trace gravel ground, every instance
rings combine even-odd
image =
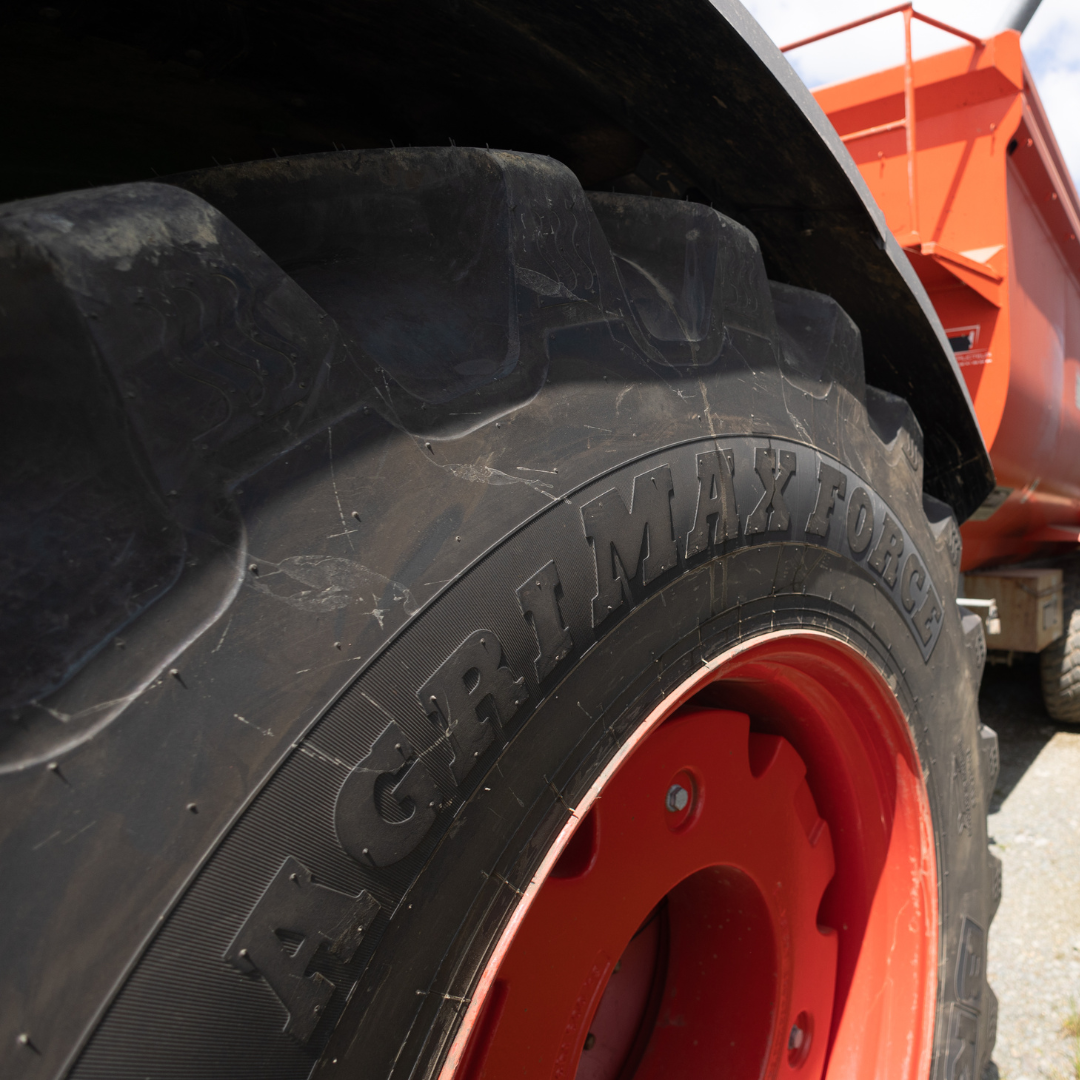
[[[1045,713],[1039,692],[1037,666],[1030,657],[1010,668],[988,665],[980,696],[981,718],[999,733],[1002,771],[992,800],[988,822],[992,850],[1003,860],[1003,898],[990,934],[988,974],[1000,1002],[997,1043],[994,1058],[1002,1078],[1013,1080],[1080,1080],[1080,1046],[1077,1005],[1080,1000],[1080,728],[1054,724]],[[1065,1033],[1071,1018],[1072,1036]]]

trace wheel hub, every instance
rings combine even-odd
[[[546,1080],[650,1080],[654,1077],[866,1077],[916,1080],[929,1074],[937,980],[938,930],[936,856],[928,801],[911,735],[891,685],[864,655],[820,632],[778,631],[749,642],[708,663],[660,704],[596,779],[540,866],[489,958],[440,1073],[440,1080],[542,1077]]]
[[[475,1075],[617,1080],[621,1076],[660,1077],[675,1061],[686,1075],[713,1075],[720,1060],[727,1076],[756,1076],[787,1061],[808,1077],[820,1075],[825,1047],[811,1032],[830,1029],[836,967],[837,935],[817,925],[817,909],[834,869],[831,839],[807,786],[803,762],[784,738],[750,733],[747,715],[717,709],[687,709],[660,727],[609,783],[546,880],[498,972],[500,1013],[485,1047],[477,1047]]]

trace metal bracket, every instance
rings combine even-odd
[[[971,609],[981,608],[987,610],[986,621],[986,634],[991,635],[1001,634],[1001,624],[995,599],[984,599],[957,597],[957,605]]]

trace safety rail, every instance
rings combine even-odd
[[[906,133],[906,150],[910,233],[898,239],[904,248],[921,248],[916,182],[915,125],[915,105],[911,35],[911,24],[914,19],[974,43],[977,49],[985,46],[983,40],[967,32],[915,11],[912,3],[895,6],[782,46],[780,51],[784,53],[889,16],[902,13],[904,17],[905,54],[904,73],[904,119],[866,128],[840,136],[845,144],[864,138],[903,128]]]

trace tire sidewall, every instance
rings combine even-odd
[[[817,630],[867,658],[898,698],[921,766],[933,820],[938,864],[941,957],[935,1059],[947,1067],[950,1017],[957,1007],[955,969],[965,919],[986,928],[985,824],[976,807],[982,798],[973,681],[951,595],[954,569],[948,545],[928,527],[913,483],[909,506],[891,507],[868,482],[814,448],[784,440],[734,437],[702,440],[660,450],[598,478],[566,500],[568,523],[555,526],[541,514],[499,547],[509,561],[511,547],[555,561],[561,584],[559,609],[574,639],[575,649],[542,683],[535,680],[536,637],[514,596],[519,574],[502,566],[492,573],[496,584],[476,583],[478,598],[466,604],[477,630],[493,628],[507,668],[527,681],[530,697],[523,716],[513,716],[469,775],[419,851],[402,861],[415,867],[322,1060],[363,1061],[364,1075],[432,1075],[437,1072],[491,949],[571,811],[617,751],[655,709],[700,667],[777,630]],[[738,534],[643,586],[640,572],[622,612],[592,628],[590,605],[598,589],[596,559],[581,524],[580,508],[614,487],[630,508],[634,481],[665,464],[686,485],[695,456],[717,447],[733,454]],[[929,654],[902,602],[868,563],[887,513],[907,526],[904,555],[920,557],[939,607],[941,626]],[[818,501],[821,462],[840,469],[870,495],[875,505],[875,535],[857,558],[849,547],[842,499],[825,538],[806,534],[805,527]],[[789,448],[799,460],[783,496],[792,516],[784,535],[746,536],[745,521],[765,490],[752,465],[761,449]],[[694,516],[675,496],[671,504],[675,532],[682,544]],[[980,1021],[981,1002],[968,1000],[959,1007]],[[433,623],[463,625],[432,610],[423,617]],[[465,593],[472,568],[453,586]]]

